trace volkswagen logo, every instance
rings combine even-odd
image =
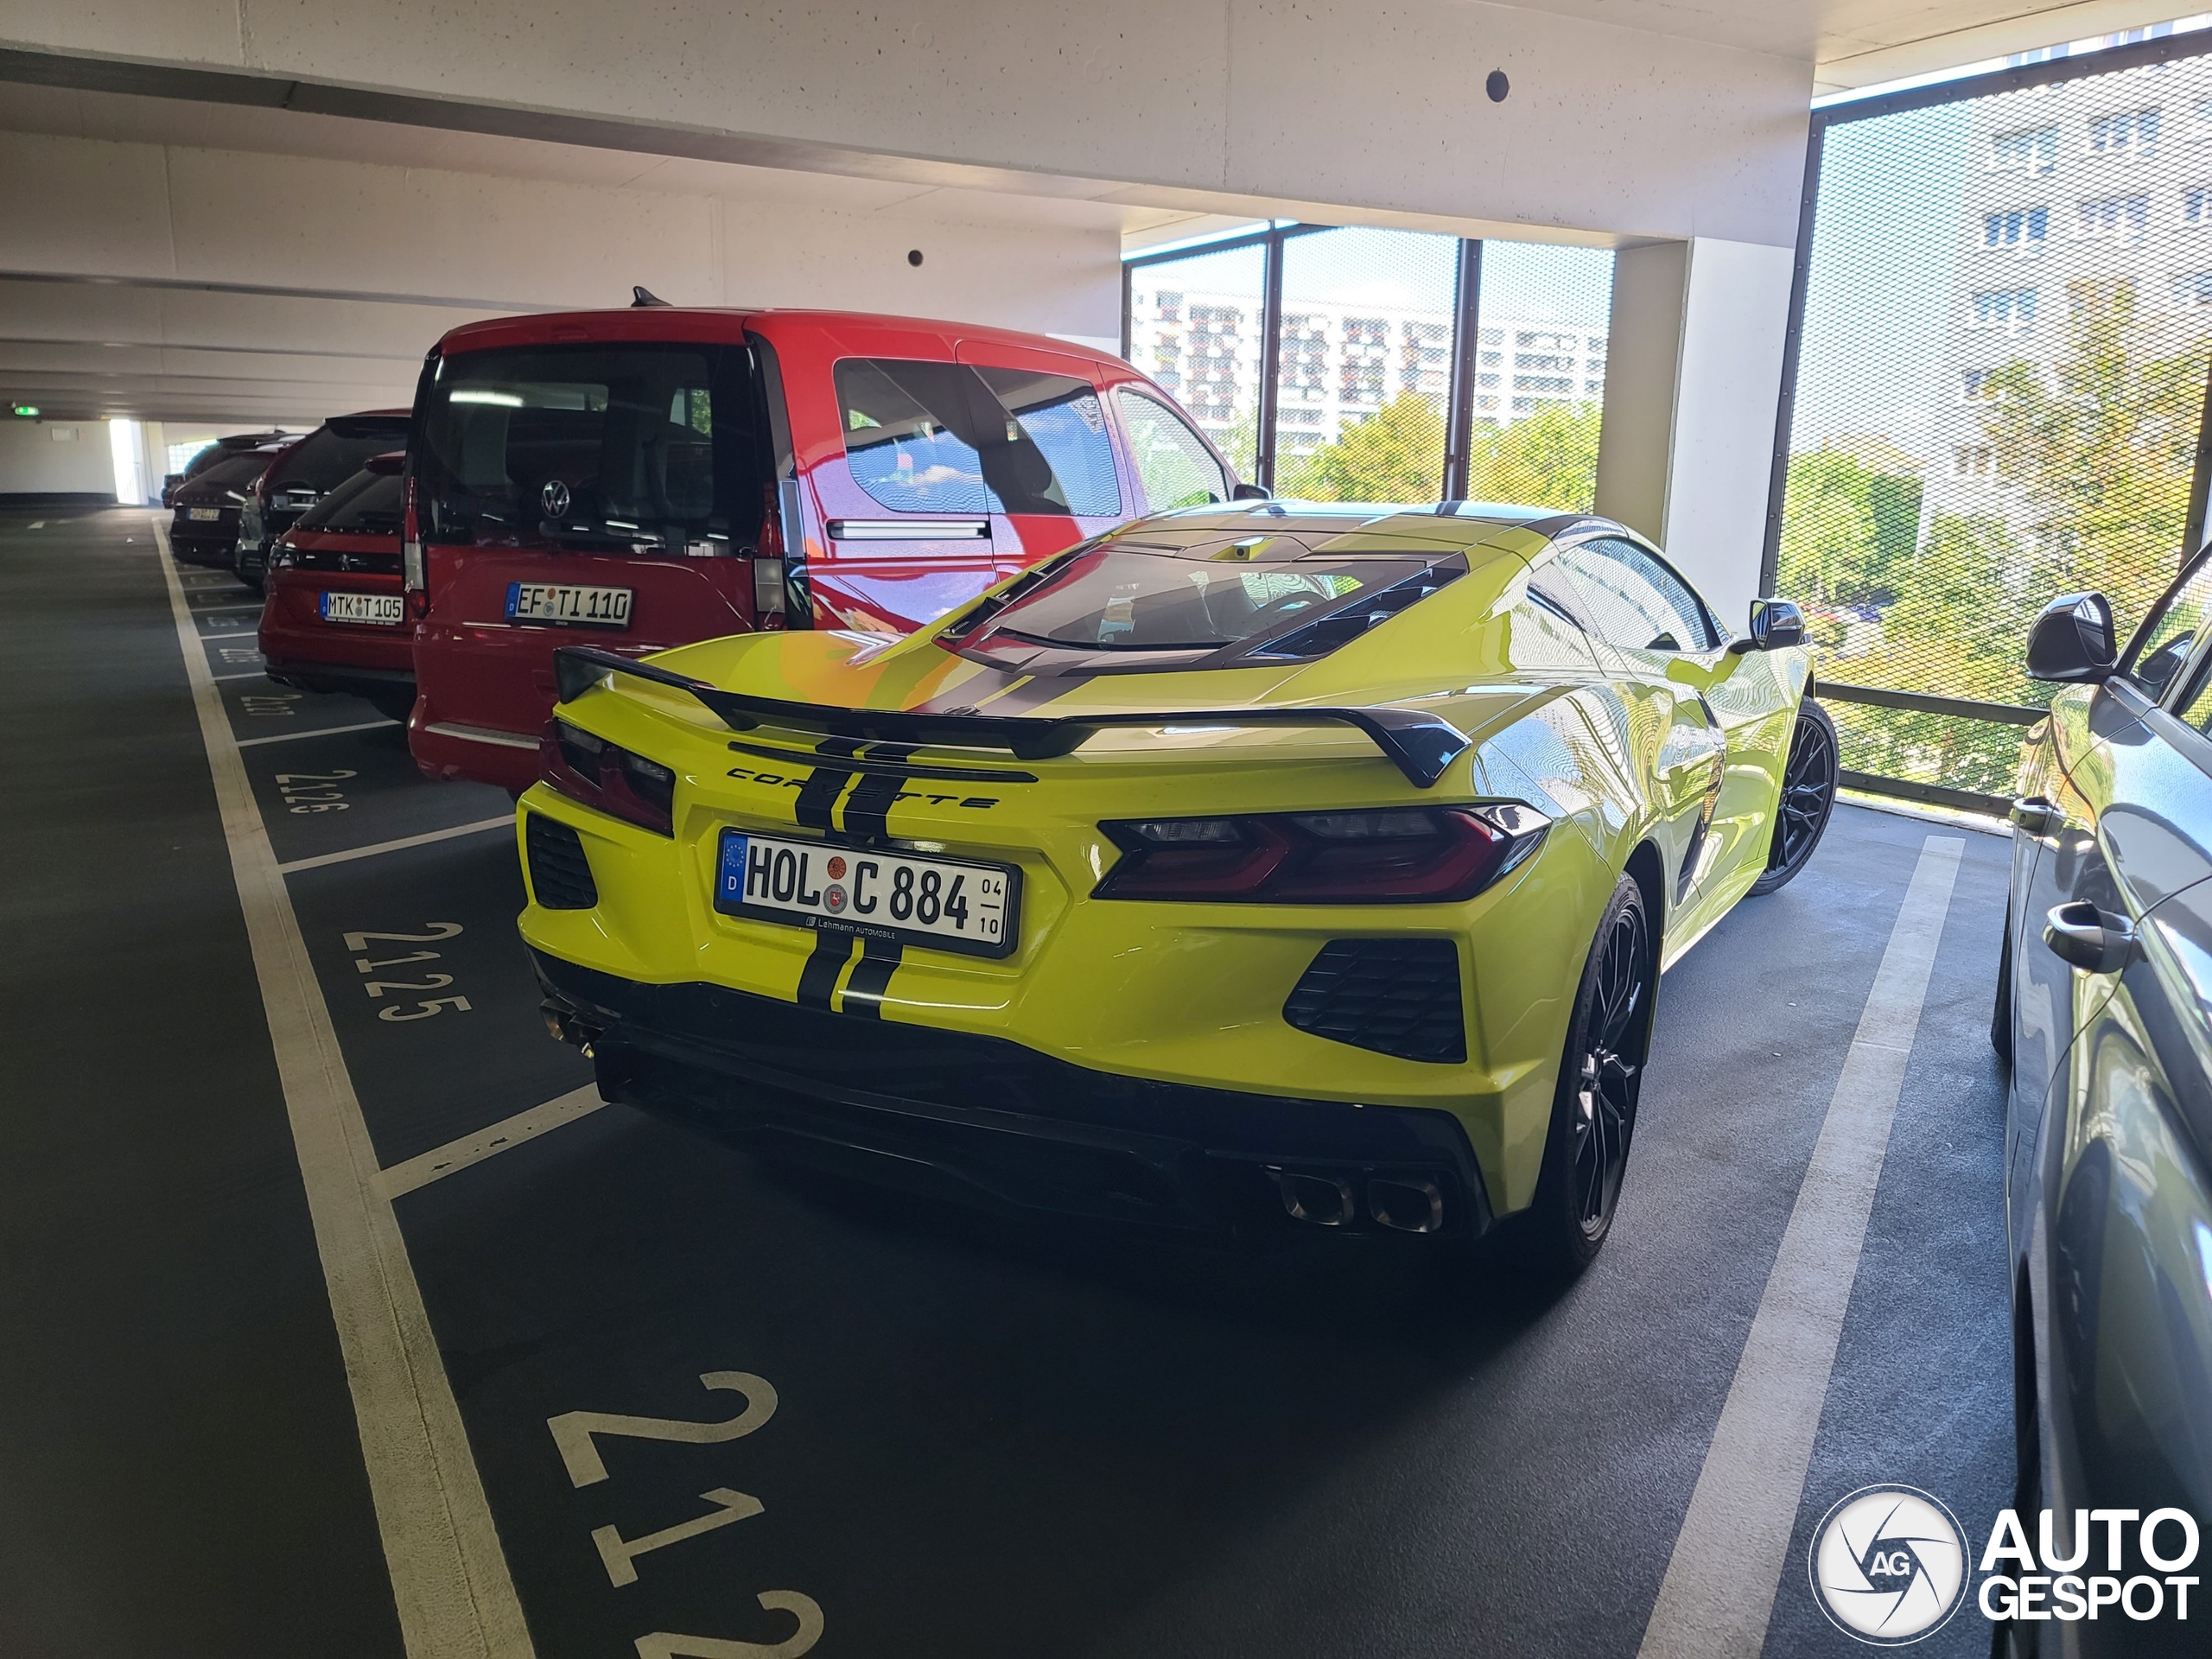
[[[558,518],[569,512],[571,503],[570,491],[565,483],[557,479],[547,480],[541,490],[541,502],[546,514],[549,518]]]
[[[1832,1623],[1857,1640],[1876,1645],[1901,1646],[1919,1641],[1944,1625],[1964,1599],[1967,1567],[1962,1530],[1946,1506],[1923,1491],[1899,1485],[1879,1485],[1855,1491],[1833,1507],[1815,1532],[1808,1566],[1815,1599]]]

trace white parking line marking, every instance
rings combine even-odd
[[[445,1176],[481,1162],[499,1154],[595,1112],[606,1104],[594,1084],[512,1116],[486,1128],[383,1170],[378,1179],[378,1190],[388,1199],[414,1192]]]
[[[266,670],[253,670],[237,673],[211,676],[213,681],[219,683],[230,681],[250,678],[266,678]]]
[[[195,607],[188,607],[191,615],[197,616],[222,612],[264,609],[264,602],[259,600],[249,602],[230,603]]]
[[[37,531],[45,527],[47,521],[40,520],[32,522],[26,527],[31,531]]]
[[[308,857],[277,865],[279,874],[288,874],[496,830],[513,830],[514,818],[510,815],[337,852]]]
[[[388,717],[329,728],[280,733],[249,739],[237,741],[239,748],[394,726],[400,723]],[[222,677],[226,678],[245,677]]]
[[[1895,1115],[1964,847],[1961,837],[1927,836],[1847,1053],[1639,1649],[1639,1659],[1758,1659],[1764,1647]]]
[[[404,1643],[410,1659],[532,1659],[530,1637],[404,1239],[388,1201],[376,1191],[377,1160],[334,1027],[222,703],[199,645],[163,528],[156,523],[157,546],[224,828],[351,1395]]]

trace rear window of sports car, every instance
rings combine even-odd
[[[1441,562],[1414,553],[1316,556],[1267,563],[1207,559],[1108,546],[1080,550],[948,631],[947,641],[971,652],[1001,647],[1059,648],[1073,652],[1225,653],[1236,659],[1313,657],[1334,650],[1465,572],[1458,556]]]

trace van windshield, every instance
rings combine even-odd
[[[426,535],[431,541],[579,546],[601,551],[671,550],[752,541],[763,518],[767,474],[762,464],[745,349],[690,344],[583,344],[467,353],[442,359],[431,385],[416,467]]]

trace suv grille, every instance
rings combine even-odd
[[[575,830],[566,824],[534,812],[527,815],[525,842],[531,885],[537,903],[544,908],[576,910],[594,908],[598,900],[595,885],[581,841]]]
[[[1457,944],[1451,939],[1370,938],[1332,940],[1320,951],[1284,1005],[1284,1018],[1292,1027],[1332,1040],[1421,1062],[1464,1064],[1466,1057]]]

